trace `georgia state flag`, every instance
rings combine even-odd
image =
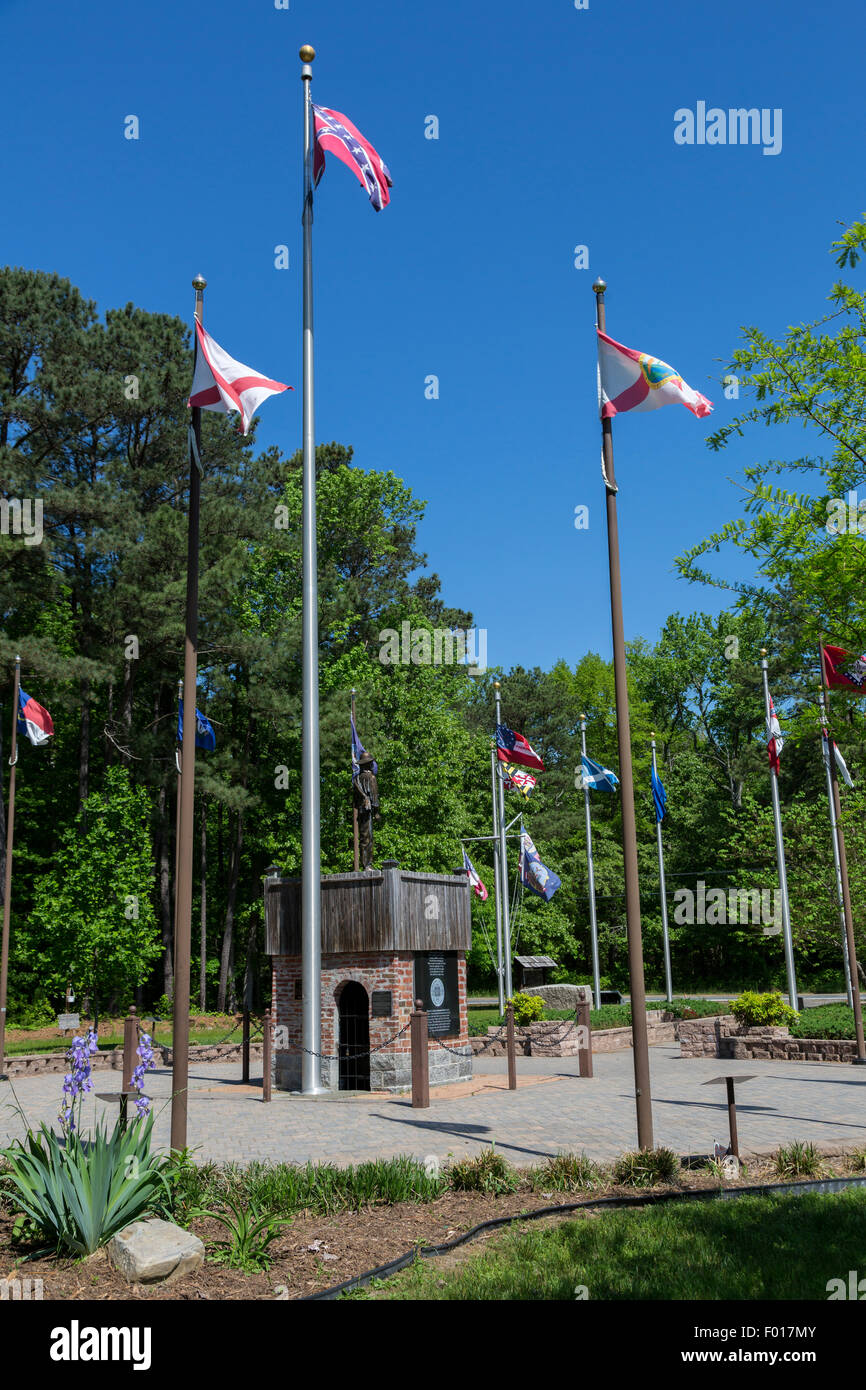
[[[18,732],[22,735],[26,735],[34,746],[43,746],[54,733],[53,721],[48,711],[34,699],[19,688]]]

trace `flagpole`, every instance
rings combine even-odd
[[[179,757],[178,753],[177,738],[175,729],[175,760],[177,777],[176,784],[176,823],[175,846],[174,875],[174,911],[172,953],[172,960],[173,982],[176,978],[176,945],[178,933],[178,919],[177,915],[178,901],[178,885],[181,815],[182,763],[182,748]],[[178,723],[180,723],[180,703],[183,697],[183,679],[178,681]]]
[[[496,764],[494,764],[494,774],[498,789],[498,805],[500,856],[502,895],[502,931],[505,997],[510,1000],[513,994],[510,925],[509,883],[506,841],[504,791],[502,779]],[[501,711],[500,682],[494,681],[496,711],[496,723],[498,727],[501,723]]]
[[[656,816],[660,887],[660,897],[662,921],[667,1002],[671,1003],[673,999],[668,916],[667,911],[661,820]],[[653,732],[651,740],[653,773],[657,774],[655,737]]]
[[[584,798],[588,872],[588,886],[590,909],[590,922],[594,1001],[596,1010],[601,1009],[600,990],[600,973],[593,856],[592,845],[590,799],[589,791],[584,774],[583,764],[581,764]],[[581,716],[581,756],[586,757],[586,716],[584,712]]]
[[[835,755],[830,756],[830,768],[834,810],[837,830],[839,857],[843,894],[843,901],[850,973],[857,1055],[856,1061],[860,1064],[866,1064],[866,1042],[863,1025],[857,956],[847,866],[847,855],[841,817],[841,808]],[[828,737],[832,749],[833,734],[829,719],[829,686],[826,679],[823,636],[819,636],[822,683],[826,690],[827,725]]]
[[[193,406],[191,412],[191,432],[189,452],[189,499],[184,664],[184,687],[186,703],[193,702],[193,719],[184,718],[181,760],[179,830],[177,856],[176,921],[174,951],[175,970],[173,1003],[172,1088],[170,1146],[175,1152],[187,1148],[189,1053],[189,1018],[194,821],[195,754],[198,622],[199,553],[201,483],[201,408]],[[191,281],[195,292],[194,318],[199,325],[203,323],[203,293],[207,283],[200,274]]]
[[[605,416],[602,420],[602,456],[605,479],[613,651],[620,774],[629,971],[638,1144],[641,1149],[653,1148],[653,1130],[643,953],[642,946],[636,831],[626,664],[622,607],[621,577],[611,419]],[[606,320],[604,296],[607,282],[600,278],[592,285],[596,296],[598,330],[604,333]]]
[[[7,830],[2,937],[2,947],[0,951],[0,1080],[5,1080],[5,1038],[7,1007],[9,943],[10,937],[12,863],[13,855],[16,769],[17,757],[17,729],[20,683],[20,656],[16,656],[14,678],[11,747],[9,762],[10,776],[7,810]]]
[[[853,1008],[852,981],[848,947],[846,919],[838,837],[838,830],[833,793],[831,766],[832,753],[826,715],[824,691],[822,686],[819,696],[822,724],[822,743],[826,777],[837,896],[840,921],[848,1007]]]
[[[359,841],[358,818],[358,810],[354,793],[354,781],[353,779],[352,794],[353,818],[353,868],[355,873],[359,873]],[[356,728],[355,721],[355,688],[351,689],[351,715],[353,728]],[[355,755],[354,742],[353,742],[351,754],[353,761]]]
[[[798,999],[790,915],[789,902],[778,786],[778,773],[772,763],[770,767],[777,865],[779,882],[782,899],[783,933],[789,1003],[794,1010],[798,1008]],[[768,664],[766,656],[766,649],[761,649],[765,715],[768,731],[770,727],[771,714],[768,681]]]
[[[494,870],[496,947],[497,961],[496,966],[498,998],[500,1015],[504,1013],[505,1001],[503,977],[502,908],[502,877],[499,860],[500,846],[496,765],[497,757],[495,745],[491,745],[491,778],[493,825],[493,854]]]
[[[321,882],[318,657],[318,616],[316,526],[316,475],[314,407],[312,235],[313,207],[312,163],[313,121],[311,89],[314,48],[304,44],[299,51],[304,89],[303,313],[303,668],[302,743],[302,1094],[323,1093],[319,1053],[321,1046]]]

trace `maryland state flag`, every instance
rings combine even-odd
[[[822,648],[823,663],[827,686],[852,689],[862,694],[866,694],[866,653],[856,656],[836,646],[827,645]]]
[[[528,772],[520,770],[514,763],[505,763],[503,769],[504,774],[503,783],[506,789],[514,789],[520,792],[527,799],[537,784],[537,779]]]

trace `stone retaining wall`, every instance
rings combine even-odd
[[[856,1041],[844,1039],[804,1039],[791,1037],[787,1027],[743,1027],[732,1014],[707,1018],[679,1021],[676,1026],[683,1058],[706,1057],[741,1060],[766,1059],[793,1061],[808,1061],[853,1062],[857,1056]]]
[[[553,1020],[534,1023],[525,1027],[515,1027],[515,1055],[561,1057],[578,1055],[577,1027],[574,1023],[564,1032],[567,1020]],[[627,1027],[591,1031],[591,1049],[593,1053],[605,1053],[629,1049],[632,1045],[632,1029]],[[661,1020],[661,1010],[647,1012],[649,1045],[671,1044],[675,1042],[675,1024]],[[503,1028],[502,1035],[492,1045],[485,1047],[485,1037],[473,1037],[468,1040],[473,1053],[491,1057],[505,1057],[507,1049]],[[488,1027],[488,1038],[499,1033],[502,1025]],[[547,1041],[552,1036],[556,1041]]]
[[[5,1062],[5,1072],[12,1078],[37,1075],[64,1074],[71,1068],[65,1053],[7,1055]],[[217,1061],[241,1061],[241,1043],[192,1045],[189,1049],[189,1063]],[[92,1072],[113,1071],[123,1071],[123,1049],[118,1047],[108,1051],[101,1051],[90,1058]],[[154,1057],[158,1065],[168,1066],[172,1065],[172,1047],[155,1043],[154,1048]],[[263,1047],[261,1041],[250,1045],[250,1060],[262,1061]]]

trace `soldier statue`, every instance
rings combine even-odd
[[[360,771],[353,784],[358,823],[360,867],[365,872],[372,872],[373,848],[373,820],[380,821],[378,787],[376,775],[373,770],[375,761],[370,753],[364,751],[359,760]]]

